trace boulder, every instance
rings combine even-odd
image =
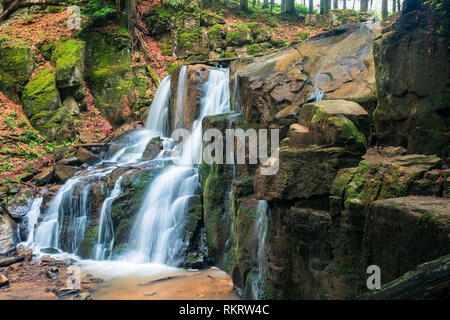
[[[18,241],[17,237],[16,224],[8,215],[4,214],[0,214],[0,255],[5,255],[15,250]]]
[[[56,73],[56,80],[59,88],[67,88],[82,85],[85,66],[84,60],[85,42],[72,39],[63,39],[56,42],[52,52],[51,61],[55,65]]]
[[[252,30],[246,25],[232,25],[228,27],[228,30],[226,34],[226,42],[227,46],[236,46],[240,47],[254,42],[253,41]]]
[[[30,211],[34,196],[32,192],[26,189],[22,189],[17,193],[15,195],[12,199],[7,202],[6,206],[6,210],[10,216],[12,218],[16,220],[21,220]]]
[[[90,32],[82,33],[81,38],[86,42],[85,53],[85,61],[87,69],[86,77],[93,96],[95,105],[115,129],[125,122],[131,120],[132,108],[136,99],[134,81],[131,63],[131,37],[128,33],[117,30],[111,30],[111,32],[104,32],[104,29],[95,29]]]
[[[270,40],[272,36],[272,31],[270,27],[260,23],[254,22],[247,24],[248,27],[251,31],[252,37],[254,40],[254,42],[258,43],[265,42]]]
[[[31,124],[48,140],[54,140],[55,136],[52,129],[57,126],[57,121],[60,120],[59,110],[61,106],[61,101],[59,92],[56,86],[56,80],[52,69],[46,69],[37,73],[28,83],[25,87],[22,95],[23,109],[25,113],[30,120]]]
[[[53,173],[55,169],[54,167],[49,167],[41,170],[41,172],[34,177],[34,180],[37,186],[42,186],[48,184],[53,178]]]
[[[0,90],[12,101],[19,104],[22,92],[34,68],[34,59],[30,47],[17,44],[0,45]]]
[[[78,167],[68,166],[70,165],[56,164],[54,173],[55,177],[59,183],[63,183],[70,178],[75,175],[75,174],[79,169]]]
[[[300,106],[305,103],[317,100],[346,100],[360,103],[367,110],[372,110],[375,103],[375,76],[372,51],[372,40],[378,35],[365,24],[348,24],[310,38],[293,48],[259,57],[250,62],[246,61],[231,62],[231,72],[235,74],[236,83],[241,99],[240,108],[246,116],[246,120],[251,123],[271,123],[279,112],[285,108],[295,105]],[[234,96],[232,100],[237,101]]]
[[[363,242],[363,265],[378,265],[382,271],[383,282],[388,282],[415,268],[419,264],[441,257],[450,253],[450,199],[433,197],[417,196],[407,196],[409,197],[394,198],[376,201],[371,204],[368,212],[367,221],[371,222],[366,224]]]
[[[393,26],[393,31],[374,41],[374,54],[376,71],[378,104],[374,114],[377,137],[383,145],[400,145],[406,148],[409,153],[415,153],[436,154],[445,158],[449,153],[449,122],[450,94],[448,90],[450,83],[449,73],[450,63],[448,56],[449,39],[448,16],[439,14],[434,5],[425,4],[421,1],[411,0],[405,7],[402,15]],[[450,3],[444,2],[441,11],[450,10]]]
[[[160,137],[156,137],[151,140],[147,145],[143,153],[142,158],[146,160],[153,160],[163,149],[162,139]]]
[[[289,200],[299,198],[304,198],[319,197],[329,194],[331,185],[339,169],[350,166],[358,162],[358,158],[344,148],[338,147],[334,147],[326,148],[313,145],[306,147],[297,147],[281,146],[279,152],[279,158],[271,157],[268,162],[261,167],[277,162],[279,167],[278,172],[273,175],[261,175],[261,168],[257,170],[254,182],[255,195],[257,199],[271,200],[276,199],[282,199]]]
[[[92,165],[101,161],[102,160],[99,156],[84,148],[80,147],[81,148],[78,148],[76,155],[77,159],[82,162],[87,164]]]

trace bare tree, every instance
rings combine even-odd
[[[343,0],[343,9],[347,9],[347,1],[345,0]]]
[[[363,12],[367,12],[368,10],[368,0],[361,0],[360,5],[360,11]]]
[[[386,20],[386,19],[388,16],[388,0],[382,0],[382,20]]]
[[[333,9],[338,9],[339,7],[338,0],[334,0],[333,3],[334,1],[333,5]]]

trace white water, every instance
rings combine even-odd
[[[27,240],[23,243],[26,247],[33,243],[34,239],[34,235],[35,225],[37,224],[40,213],[40,207],[42,203],[43,199],[42,197],[39,197],[34,199],[30,210],[27,214],[27,227],[28,233]]]
[[[188,204],[192,196],[198,194],[199,186],[198,165],[202,149],[202,120],[204,116],[230,112],[230,96],[228,87],[229,75],[227,69],[212,69],[204,88],[205,95],[202,100],[200,114],[193,124],[190,136],[183,142],[180,153],[175,153],[173,141],[167,137],[169,133],[169,109],[171,81],[170,76],[164,79],[156,92],[145,129],[130,134],[122,148],[97,165],[88,168],[67,181],[55,195],[42,220],[27,241],[38,255],[40,249],[49,247],[58,249],[63,255],[74,257],[85,235],[90,213],[90,198],[93,184],[106,180],[114,169],[130,165],[140,164],[143,152],[149,141],[156,136],[162,136],[164,150],[156,159],[172,165],[165,168],[151,183],[137,216],[130,238],[128,252],[115,261],[106,261],[80,260],[84,265],[89,264],[94,269],[100,269],[120,275],[124,272],[128,274],[141,268],[151,268],[150,272],[161,273],[171,269],[179,263],[181,249],[186,246],[181,235],[184,226]],[[111,218],[111,211],[114,200],[122,193],[122,177],[118,177],[109,195],[103,202],[100,212],[98,239],[92,251],[92,257],[98,260],[113,258],[114,231]],[[186,87],[186,66],[180,72],[177,97],[176,114],[184,118]],[[37,221],[42,199],[33,206],[36,210],[29,213],[29,221]],[[182,122],[175,125],[180,127]]]
[[[202,119],[206,116],[230,112],[230,98],[228,84],[228,70],[212,69],[209,73],[208,80],[205,84],[205,95],[202,100],[199,118],[195,120],[190,135],[183,144],[180,158],[172,158],[176,165],[168,168],[151,183],[135,224],[130,239],[132,246],[131,251],[122,259],[140,262],[148,262],[171,265],[176,265],[179,261],[178,253],[184,244],[180,233],[184,226],[185,215],[190,198],[195,195],[199,187],[198,169],[196,163],[200,162],[202,147]],[[180,84],[185,82],[180,75]],[[180,92],[184,92],[185,88],[179,87]],[[179,94],[178,102],[182,100]]]
[[[95,260],[105,260],[105,254],[108,253],[108,259],[112,252],[114,240],[114,231],[113,224],[110,213],[111,213],[111,206],[114,200],[121,194],[121,189],[122,175],[116,181],[113,189],[111,193],[105,200],[102,205],[100,216],[99,231],[98,239],[94,249],[95,249]]]

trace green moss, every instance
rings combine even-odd
[[[30,49],[28,46],[14,45],[4,45],[0,47],[0,90],[5,93],[8,97],[18,103],[18,98],[34,68],[34,60]]]
[[[160,82],[160,80],[158,76],[154,70],[151,66],[152,65],[147,65],[147,69],[150,74],[150,75],[152,79],[156,85],[157,86],[159,86]]]
[[[59,92],[56,86],[56,80],[52,69],[46,69],[37,73],[29,82],[25,87],[22,95],[22,99],[24,106],[24,110],[28,117],[44,112],[49,112],[46,114],[50,114],[56,111],[60,105],[60,101]]]
[[[247,54],[250,55],[254,55],[260,53],[262,53],[264,51],[259,44],[252,44],[248,46],[247,47]]]
[[[56,42],[54,48],[52,52],[52,62],[55,66],[56,72],[56,79],[58,82],[63,81],[67,81],[74,71],[75,68],[84,68],[84,59],[83,55],[85,44],[83,41],[79,41],[72,39],[63,39]],[[85,70],[79,70],[81,71],[80,75],[81,79],[76,79],[80,82],[76,84],[80,84],[82,80],[82,72]]]
[[[245,25],[234,25],[230,26],[231,30],[229,30],[226,34],[226,42],[228,46],[242,46],[246,44],[251,44],[253,41],[251,30]]]
[[[84,239],[83,239],[77,252],[77,255],[85,259],[92,258],[92,251],[94,247],[98,240],[99,228],[100,227],[93,225],[95,226],[92,226],[86,231]]]

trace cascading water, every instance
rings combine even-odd
[[[49,247],[68,253],[76,254],[84,237],[92,214],[91,201],[93,185],[97,183],[104,184],[115,169],[146,164],[142,159],[143,152],[151,139],[158,136],[163,138],[163,150],[156,160],[164,164],[162,171],[150,184],[134,223],[126,253],[119,257],[120,263],[139,262],[148,262],[176,266],[179,262],[181,250],[185,244],[181,235],[190,199],[199,193],[199,183],[198,166],[200,162],[202,149],[202,120],[205,116],[230,112],[229,74],[227,69],[210,69],[207,83],[203,84],[205,94],[201,102],[200,114],[193,124],[190,135],[183,142],[181,149],[175,147],[173,142],[169,137],[169,111],[171,80],[168,76],[162,81],[155,95],[145,129],[131,134],[120,148],[100,163],[79,172],[62,186],[52,200],[42,220],[37,226],[28,242],[32,242],[36,250]],[[114,230],[111,215],[112,205],[122,192],[123,174],[115,179],[114,186],[103,202],[99,214],[97,241],[92,248],[91,259],[102,260],[112,258],[114,239]],[[184,115],[186,88],[186,67],[182,67],[180,72],[177,96],[176,115]],[[38,213],[34,212],[32,220],[37,221]],[[175,128],[182,126],[182,122],[177,122]],[[41,204],[36,201],[36,209]]]
[[[183,227],[189,199],[195,195],[199,187],[198,166],[200,160],[202,148],[202,119],[206,116],[230,112],[230,97],[228,85],[228,70],[210,69],[208,80],[205,84],[205,94],[201,104],[200,116],[195,120],[189,137],[184,141],[179,158],[169,158],[176,164],[169,167],[151,183],[135,224],[131,237],[132,249],[125,259],[141,262],[149,262],[172,265],[178,265],[178,254],[183,245],[183,240],[179,234]],[[180,71],[180,83],[185,83],[182,79]],[[185,87],[178,90],[184,91]]]

